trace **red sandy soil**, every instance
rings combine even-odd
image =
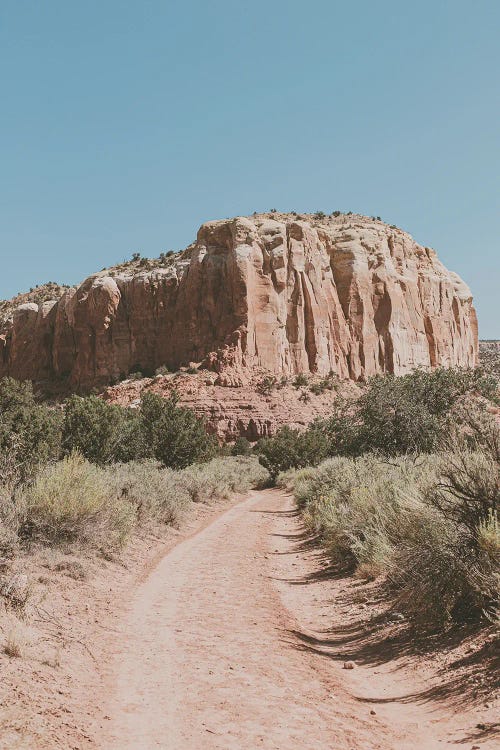
[[[67,622],[73,610],[74,643],[69,642],[58,668],[2,656],[2,685],[17,691],[17,703],[2,688],[1,748],[97,748],[119,750],[216,750],[297,750],[347,748],[354,750],[429,750],[446,747],[493,749],[499,745],[494,721],[496,701],[481,669],[492,657],[493,639],[466,637],[459,647],[449,639],[440,643],[412,641],[404,622],[391,620],[373,585],[346,578],[332,578],[320,551],[305,535],[291,498],[279,491],[256,492],[227,510],[204,511],[163,547],[148,546],[157,556],[146,565],[137,548],[131,552],[128,571],[113,562],[87,582],[78,582],[58,600],[52,599],[51,618],[58,607],[61,638],[68,640]],[[19,718],[5,724],[5,707]],[[353,660],[355,668],[343,669],[344,663]],[[435,652],[418,653],[432,646]]]

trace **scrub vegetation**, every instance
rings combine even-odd
[[[418,372],[401,378],[375,378],[355,405],[339,404],[336,413],[326,420],[313,424],[305,434],[283,431],[262,446],[261,461],[295,497],[308,529],[323,543],[335,571],[343,571],[365,578],[378,579],[397,609],[420,627],[433,628],[474,620],[486,624],[499,621],[500,543],[498,508],[500,497],[500,430],[493,410],[497,398],[496,383],[479,372],[439,371],[430,374]]]

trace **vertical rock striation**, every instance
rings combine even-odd
[[[280,214],[267,214],[206,223],[200,228],[196,241],[169,267],[143,271],[102,272],[85,280],[77,289],[68,289],[58,301],[20,305],[0,331],[0,374],[38,381],[61,381],[81,392],[119,380],[135,369],[149,374],[162,364],[174,369],[193,361],[220,373],[220,382],[236,384],[257,368],[276,374],[335,371],[340,377],[358,380],[379,373],[403,374],[417,367],[476,366],[478,351],[477,321],[469,289],[460,278],[442,265],[433,250],[418,245],[409,235],[382,222],[355,215],[319,220]]]

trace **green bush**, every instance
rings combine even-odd
[[[306,386],[308,383],[308,379],[307,375],[303,373],[298,373],[292,382],[293,387],[297,389],[301,387]]]
[[[421,369],[400,378],[391,375],[377,376],[369,381],[357,401],[345,399],[339,396],[335,401],[330,416],[315,422],[310,429],[322,432],[328,444],[328,455],[358,456],[368,452],[374,452],[389,456],[425,453],[430,453],[438,449],[459,417],[461,399],[470,395],[479,395],[491,400],[496,399],[497,387],[495,381],[478,370],[442,369],[426,372]]]
[[[491,399],[496,395],[496,382],[478,370],[468,370],[439,368],[430,372],[419,370],[401,377],[388,376],[377,376],[369,381],[367,388],[358,401],[356,409],[359,422],[358,447],[359,452],[376,451],[389,455],[432,452],[437,448],[448,428],[448,419],[452,409],[461,397],[468,393],[476,393]]]
[[[164,399],[157,395],[147,391],[141,399],[140,418],[141,429],[148,456],[156,459],[166,466],[178,469],[183,468],[193,463],[209,460],[217,452],[217,445],[215,439],[207,434],[204,423],[189,409],[178,406],[178,395],[174,392],[168,399]]]
[[[323,434],[327,447],[327,455],[332,456],[338,455],[349,456],[359,455],[361,451],[361,438],[360,434],[361,426],[357,404],[340,396],[334,401],[330,415],[326,418],[316,420],[310,429],[318,431]]]
[[[275,482],[279,474],[291,468],[296,468],[318,464],[327,454],[327,445],[324,435],[318,430],[310,429],[303,432],[285,426],[279,429],[274,437],[262,439],[257,446],[260,462],[269,472],[271,481]]]
[[[238,437],[233,445],[231,449],[231,455],[236,456],[247,456],[252,454],[253,450],[251,443],[244,437]]]
[[[7,474],[20,477],[29,476],[39,464],[52,460],[58,456],[60,448],[60,437],[61,415],[59,411],[37,403],[31,382],[20,382],[10,378],[3,378],[0,383],[0,480],[7,479]]]
[[[144,451],[141,430],[141,424],[136,411],[109,404],[97,396],[80,397],[72,396],[66,401],[62,433],[63,450],[67,454],[78,451],[91,462],[102,465],[117,461],[127,461],[141,456]]]
[[[277,387],[277,377],[268,375],[263,377],[257,384],[256,388],[257,392],[263,395],[270,395],[273,390]]]
[[[316,395],[323,393],[328,390],[335,390],[336,386],[336,378],[334,373],[330,373],[330,374],[324,377],[319,381],[312,384],[309,386],[310,391]]]

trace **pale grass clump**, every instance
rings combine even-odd
[[[111,550],[122,546],[129,534],[135,521],[134,507],[125,499],[117,496],[104,471],[75,452],[61,461],[43,468],[37,475],[32,485],[25,489],[26,516],[22,529],[22,536],[50,544],[78,542],[83,545],[97,547],[103,550]]]
[[[8,656],[14,658],[21,658],[26,656],[31,640],[28,630],[24,624],[14,617],[12,617],[7,620],[5,628],[5,635],[3,645],[3,652]]]
[[[18,534],[21,522],[24,516],[24,504],[22,495],[16,488],[15,484],[6,482],[0,485],[0,557],[11,557],[15,555],[19,548],[19,538]]]
[[[142,525],[153,525],[158,522],[178,526],[191,500],[190,495],[179,480],[179,475],[183,473],[163,467],[159,462],[148,460],[113,465],[105,470],[107,479],[117,496],[134,508],[137,524]]]
[[[479,524],[477,533],[478,537],[478,545],[482,552],[494,563],[500,565],[500,526],[496,510],[490,510],[487,517]]]
[[[193,502],[208,502],[212,500],[227,498],[234,493],[242,493],[265,482],[268,478],[268,473],[259,463],[257,457],[235,456],[231,457],[216,458],[204,464],[194,464],[178,473],[178,481],[187,490]]]
[[[182,470],[173,470],[151,460],[109,465],[104,468],[91,463],[76,452],[59,461],[42,467],[30,483],[13,489],[0,484],[0,554],[14,555],[20,546],[35,542],[49,548],[57,546],[67,548],[72,546],[92,548],[106,554],[121,548],[134,528],[153,527],[159,523],[178,526],[192,502],[209,502],[243,492],[264,482],[269,475],[255,457],[240,456],[219,458],[203,464],[196,464]],[[82,578],[75,569],[74,575]]]
[[[255,457],[239,456],[230,456],[213,459],[207,463],[194,464],[180,471],[162,467],[158,462],[148,461],[114,465],[106,469],[106,475],[115,492],[135,509],[137,522],[142,525],[158,522],[178,526],[191,503],[206,502],[228,498],[235,493],[242,493],[266,481],[268,474]]]
[[[306,524],[313,533],[321,537],[333,561],[344,568],[354,570],[367,577],[375,577],[385,571],[392,557],[394,546],[404,534],[406,524],[414,522],[412,510],[414,505],[404,493],[405,488],[413,483],[423,483],[426,476],[432,473],[432,460],[426,458],[417,463],[401,458],[388,462],[370,455],[355,459],[338,457],[327,460],[316,468],[297,472],[293,481],[293,489],[298,505],[302,508]]]

